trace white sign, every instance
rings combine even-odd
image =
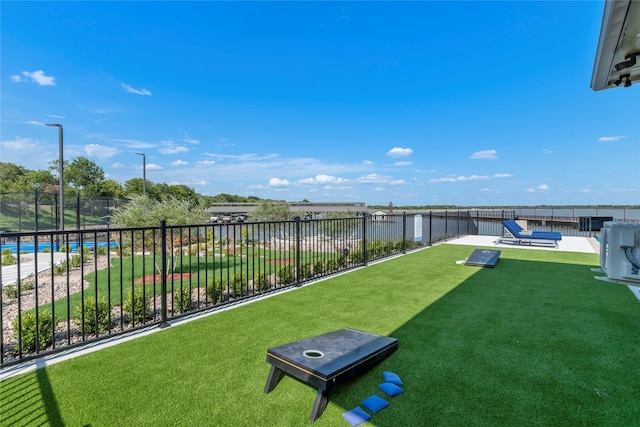
[[[414,216],[414,241],[419,242],[423,241],[422,240],[422,215],[418,214]]]

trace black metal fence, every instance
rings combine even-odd
[[[59,226],[59,215],[58,194],[37,191],[28,193],[14,193],[0,192],[0,233],[45,230],[57,230]],[[69,194],[65,195],[64,206],[64,223],[66,228],[89,228],[106,226],[114,209],[126,203],[126,199],[119,199],[108,197],[84,197]]]
[[[152,325],[164,325],[169,320],[204,310],[214,309],[359,267],[373,261],[403,253],[457,235],[478,233],[469,211],[356,217],[352,218],[173,226],[163,223],[156,227],[4,233],[2,239],[3,256],[1,306],[2,340],[0,344],[0,366],[7,366],[42,355],[60,351]]]
[[[450,238],[467,234],[500,235],[504,232],[501,220],[516,217],[513,211],[435,211],[419,214],[394,214],[336,219],[324,219],[173,226],[162,223],[155,227],[83,229],[2,234],[2,266],[0,277],[3,289],[0,294],[2,334],[0,345],[0,366],[7,366],[48,354],[83,345],[152,325],[165,325],[169,320],[202,311],[215,309],[366,265],[370,262],[394,256]],[[588,235],[579,231],[577,225],[550,225],[567,236]]]

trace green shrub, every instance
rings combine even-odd
[[[258,292],[263,292],[269,289],[270,287],[269,278],[266,272],[261,272],[255,275],[254,274],[253,283],[254,289]]]
[[[343,254],[337,255],[336,262],[338,266],[338,267],[342,268],[346,266],[347,264],[347,256]]]
[[[107,254],[107,247],[103,246],[99,246],[95,248],[95,254],[98,256],[102,256]]]
[[[222,289],[225,287],[222,281],[218,280],[209,280],[206,287],[206,294],[210,299],[212,304],[216,304],[222,300]]]
[[[362,250],[355,250],[350,253],[350,259],[352,263],[357,264],[362,264],[364,261],[364,254]]]
[[[293,266],[289,264],[281,266],[277,269],[276,275],[278,279],[278,284],[287,284],[295,282],[295,272]]]
[[[20,281],[21,286],[21,290],[25,291],[32,290],[35,288],[35,280],[33,275],[32,275]]]
[[[237,273],[232,276],[230,286],[232,294],[236,298],[246,295],[248,289],[248,285],[247,281],[242,273]]]
[[[334,259],[328,259],[326,263],[326,272],[330,272],[328,273],[334,272],[338,270],[338,265],[336,260]]]
[[[4,295],[7,299],[13,299],[17,298],[18,294],[17,286],[14,284],[9,284],[11,285],[7,285],[2,288],[2,291]]]
[[[300,263],[299,276],[301,280],[309,279],[308,278],[312,276],[311,271],[311,265],[308,263],[302,262]]]
[[[150,310],[149,305],[150,299],[143,294],[140,289],[136,292],[129,291],[127,299],[124,301],[123,306],[124,311],[128,318],[134,322],[144,323],[150,316]]]
[[[320,275],[324,273],[325,271],[325,264],[323,260],[318,260],[313,263],[313,273],[317,275]]]
[[[12,255],[12,250],[7,248],[7,249],[2,250],[1,254],[3,255],[1,256],[8,255]]]
[[[16,258],[11,252],[7,254],[3,253],[5,252],[3,250],[2,259],[2,266],[6,266],[11,265],[18,263]]]
[[[53,274],[56,275],[61,275],[67,271],[67,263],[66,261],[62,261],[62,262],[58,264],[54,264],[53,269]]]
[[[182,290],[178,289],[174,291],[173,296],[173,301],[174,311],[178,312],[183,313],[190,311],[192,302],[192,294],[190,288],[183,288]]]
[[[74,323],[86,333],[90,333],[101,334],[107,332],[109,325],[109,306],[106,300],[103,296],[99,296],[97,303],[94,297],[85,297],[82,305],[76,305],[76,313],[81,313],[81,318],[74,318]]]
[[[51,248],[45,248],[41,251],[44,253],[49,253],[51,252]]]
[[[69,252],[69,248],[68,245],[61,245],[59,251],[60,252]]]
[[[77,254],[73,254],[69,260],[69,268],[71,268],[71,269],[80,267],[82,264],[82,259],[81,255]]]
[[[37,320],[34,312],[26,312],[22,314],[20,328],[17,317],[13,323],[13,337],[19,340],[19,330],[21,335],[20,349],[24,353],[30,353],[36,351],[36,319],[38,336],[37,342],[38,350],[42,350],[52,343],[53,320],[50,312],[46,311],[41,311]]]

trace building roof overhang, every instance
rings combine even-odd
[[[591,88],[596,91],[622,86],[629,87],[633,83],[640,82],[640,0],[607,0],[605,4],[602,24],[591,82]]]

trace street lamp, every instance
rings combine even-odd
[[[59,230],[64,230],[64,187],[63,164],[63,125],[56,123],[50,123],[46,126],[54,127],[58,127],[59,131]]]
[[[146,157],[144,153],[136,153],[134,154],[142,156],[143,160],[143,195],[147,196],[146,195]]]

